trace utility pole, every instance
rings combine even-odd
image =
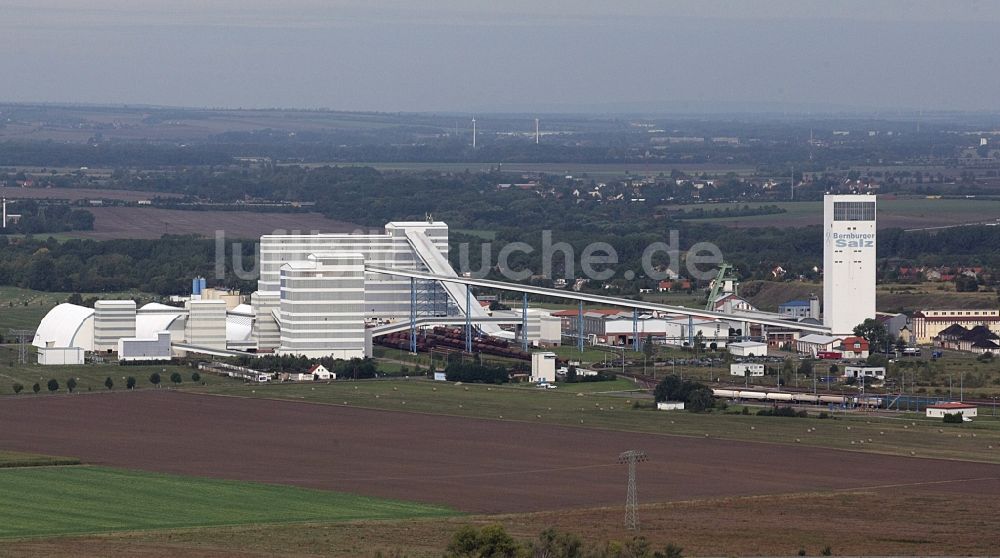
[[[627,465],[628,469],[628,480],[625,517],[625,525],[628,530],[638,530],[637,505],[636,463],[648,461],[647,455],[644,451],[638,450],[629,450],[619,454],[618,463]]]

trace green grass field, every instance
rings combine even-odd
[[[8,328],[21,329],[36,329],[40,321],[50,309],[59,304],[65,302],[72,293],[52,292],[44,292],[7,286],[0,286],[0,333],[6,337]],[[98,296],[108,299],[130,298],[134,296],[151,297],[142,293],[137,292],[121,293],[80,293],[83,298]]]
[[[84,467],[26,468],[0,470],[0,492],[4,495],[0,513],[0,538],[16,538],[136,530],[321,521],[321,522],[451,516],[457,513],[444,507],[370,498],[339,493],[263,484],[167,475],[85,466]]]
[[[106,390],[105,381],[110,376],[115,390],[125,389],[128,376],[136,377],[136,389],[154,388],[148,379],[155,371],[161,375],[161,386],[188,388],[202,385],[241,384],[241,381],[204,372],[200,373],[200,381],[196,383],[190,377],[195,370],[186,366],[169,364],[163,365],[124,366],[114,364],[88,364],[81,366],[44,366],[35,364],[35,353],[29,354],[29,364],[17,364],[17,347],[13,345],[0,346],[0,395],[13,395],[13,383],[20,383],[24,389],[19,397],[33,397],[32,387],[34,383],[39,383],[41,390],[39,397],[48,394],[47,383],[49,379],[56,379],[60,386],[59,393],[65,393],[67,381],[71,376],[77,380],[76,391],[81,392]],[[170,375],[174,372],[179,372],[182,377],[182,383],[175,387],[170,381]]]
[[[883,417],[861,413],[834,413],[836,418],[820,419],[814,417],[825,408],[811,409],[812,418],[793,418],[746,416],[733,412],[694,413],[655,411],[647,397],[628,397],[620,394],[582,393],[586,389],[599,389],[601,384],[560,384],[557,389],[547,390],[510,386],[463,385],[419,379],[404,380],[339,382],[328,384],[279,384],[263,386],[220,386],[207,391],[220,394],[305,401],[388,410],[602,428],[608,429],[791,444],[798,443],[813,446],[901,455],[961,459],[1000,463],[1000,420],[990,417],[990,409],[983,408],[977,422],[960,425],[949,425],[914,414]],[[610,387],[618,390],[626,384],[616,383]]]

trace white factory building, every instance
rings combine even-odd
[[[318,358],[328,356],[346,359],[365,356],[365,290],[364,256],[359,253],[337,252],[309,254],[304,261],[293,261],[283,264],[280,270],[280,353]]]
[[[484,333],[539,346],[560,345],[563,335],[575,335],[579,316],[529,309],[523,326],[519,308],[491,317],[463,284],[394,276],[369,270],[376,267],[458,277],[448,260],[449,227],[444,222],[431,220],[388,223],[381,232],[265,235],[260,239],[258,290],[246,297],[234,292],[208,289],[203,278],[194,278],[190,297],[171,297],[183,306],[148,304],[138,308],[132,300],[100,300],[93,309],[62,303],[42,319],[33,342],[46,362],[77,361],[81,351],[129,358],[145,356],[139,350],[168,332],[173,355],[192,353],[225,356],[245,354],[283,354],[343,358],[371,356],[373,336],[397,332],[412,315],[428,324],[469,315]],[[869,196],[827,196],[826,207],[825,323],[848,333],[866,317],[874,317],[874,198]],[[626,345],[637,335],[643,340],[651,336],[657,341],[683,347],[695,339],[722,349],[728,344],[731,329],[749,331],[735,296],[722,306],[734,319],[706,319],[646,312],[635,322],[631,311],[585,311],[583,334],[593,342]],[[499,322],[514,326],[513,331],[501,329]]]
[[[184,307],[151,303],[138,308],[132,300],[100,300],[93,309],[67,304],[58,305],[39,323],[33,343],[39,350],[39,362],[57,363],[82,361],[80,352],[116,354],[123,360],[142,360],[154,342],[161,343],[167,332],[174,354],[198,353],[218,355],[279,353],[317,357],[353,358],[371,355],[372,335],[371,324],[410,319],[412,291],[422,290],[421,317],[465,315],[468,294],[464,285],[408,279],[364,271],[366,265],[458,276],[448,262],[448,225],[432,220],[417,222],[395,222],[387,224],[383,232],[369,233],[268,235],[261,238],[259,290],[251,294],[247,305],[237,293],[206,288],[205,279],[194,278],[190,297],[177,297]],[[558,319],[529,309],[527,338],[537,345],[559,344]],[[488,313],[474,297],[468,297],[472,318],[487,318]],[[503,334],[497,324],[487,323],[476,326],[489,334]]]
[[[747,376],[756,377],[763,377],[765,374],[765,367],[763,363],[730,363],[730,372],[731,376],[738,376],[743,377]]]
[[[768,347],[767,343],[755,341],[742,341],[728,344],[728,350],[731,355],[743,357],[764,357],[768,356]]]
[[[875,318],[876,312],[875,290],[876,280],[876,197],[869,195],[826,195],[824,199],[824,279],[823,324],[830,328],[833,335],[850,335],[855,327],[868,318]]]

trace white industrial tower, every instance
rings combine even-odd
[[[534,121],[535,125],[535,145],[539,144],[539,119],[535,117]]]
[[[823,323],[830,328],[833,335],[851,334],[854,328],[866,319],[875,317],[876,257],[876,197],[869,195],[825,195],[824,200],[824,284]]]
[[[476,120],[473,116],[472,121],[472,146],[474,150],[476,147],[477,133],[476,124]]]

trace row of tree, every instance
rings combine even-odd
[[[470,362],[465,362],[454,360],[447,364],[445,371],[447,381],[455,382],[474,383],[503,384],[510,381],[510,370],[504,366],[498,366],[489,365],[474,361]]]
[[[670,543],[660,549],[656,549],[643,537],[639,536],[623,541],[608,541],[598,544],[588,545],[578,536],[572,533],[559,531],[551,528],[544,530],[534,542],[520,542],[506,532],[501,524],[479,527],[465,526],[454,533],[446,549],[445,556],[449,558],[679,558],[683,557],[682,548]]]
[[[236,357],[235,363],[240,366],[263,372],[278,373],[305,373],[318,363],[341,379],[367,379],[374,378],[378,375],[379,371],[376,361],[371,358],[338,359],[331,357],[323,357],[318,359],[310,358],[300,355],[285,355],[247,356]]]
[[[46,384],[47,390],[52,393],[58,392],[61,386],[58,380],[54,379],[50,379]],[[153,385],[158,387],[162,380],[161,373],[155,372],[149,376],[149,382]],[[71,394],[77,388],[78,384],[76,378],[70,377],[66,382],[66,388]],[[169,375],[169,380],[176,385],[182,383],[183,379],[182,375],[178,372],[174,372]],[[137,381],[134,376],[128,376],[126,380],[126,388],[130,390],[136,387]],[[16,382],[11,386],[15,394],[19,394],[26,388],[20,383]],[[115,383],[111,377],[107,377],[103,385],[109,390],[113,390]],[[196,382],[201,381],[201,375],[197,372],[191,373],[191,381]],[[31,388],[34,393],[37,394],[42,390],[40,383],[35,383]]]

